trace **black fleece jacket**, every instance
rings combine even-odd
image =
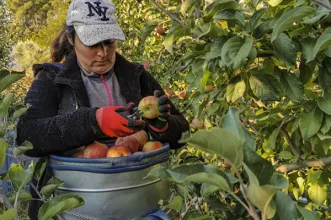
[[[25,104],[31,105],[25,115],[21,116],[18,123],[17,128],[18,135],[17,139],[19,143],[28,140],[33,144],[33,149],[26,152],[26,155],[36,157],[46,156],[52,154],[60,154],[68,150],[89,144],[103,136],[98,126],[95,116],[96,108],[91,108],[86,90],[80,73],[80,69],[77,63],[76,55],[72,54],[66,60],[63,66],[62,70],[51,64],[34,65],[34,69],[36,77],[29,90],[25,99]],[[159,83],[144,69],[142,65],[132,63],[124,59],[121,55],[117,54],[114,69],[120,85],[120,89],[127,102],[139,103],[142,98],[146,96],[153,95],[154,90],[159,90],[163,91]],[[183,146],[178,144],[181,134],[189,129],[188,123],[184,117],[171,103],[171,114],[169,118],[169,129],[160,135],[153,137],[154,139],[170,143],[171,148],[175,149]]]

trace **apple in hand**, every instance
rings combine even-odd
[[[161,142],[157,141],[148,141],[144,146],[142,149],[142,152],[149,152],[157,150],[163,147],[163,144]]]
[[[143,116],[144,118],[151,119],[156,118],[160,115],[159,110],[158,98],[154,96],[146,96],[139,102],[138,109],[144,113]]]
[[[140,151],[143,147],[148,141],[149,137],[147,132],[143,130],[139,131],[129,136],[135,137],[139,144],[139,147]]]
[[[131,151],[126,147],[122,145],[115,145],[111,147],[107,152],[107,157],[110,158],[126,156],[132,155]]]
[[[106,145],[96,141],[95,142],[87,146],[84,150],[84,158],[101,158],[106,157],[108,149],[108,147]]]

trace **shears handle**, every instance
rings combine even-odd
[[[120,108],[115,111],[124,117],[128,120],[128,124],[127,127],[133,130],[141,130],[145,128],[145,122],[142,120],[137,120],[133,117],[131,116],[135,114],[131,114],[130,116],[131,111],[133,111],[135,104],[132,102],[131,102],[121,108]]]

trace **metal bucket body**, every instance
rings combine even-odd
[[[159,208],[158,202],[162,199],[167,199],[169,196],[169,187],[167,182],[154,178],[145,178],[150,171],[155,168],[161,166],[166,166],[170,155],[169,150],[169,145],[165,145],[165,147],[159,150],[147,153],[117,158],[87,159],[74,158],[51,156],[50,165],[53,171],[53,175],[65,183],[56,189],[55,194],[57,195],[65,193],[74,193],[82,197],[85,202],[84,206],[71,210],[62,216],[65,220],[88,219],[106,219],[127,220],[144,216],[155,211]]]

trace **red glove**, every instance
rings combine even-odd
[[[118,109],[123,108],[125,108],[122,106],[111,106],[107,107],[101,108],[96,111],[96,119],[101,130],[105,135],[112,137],[120,137],[127,136],[136,132],[138,131],[127,128],[128,123],[128,119],[127,119],[115,111]]]

